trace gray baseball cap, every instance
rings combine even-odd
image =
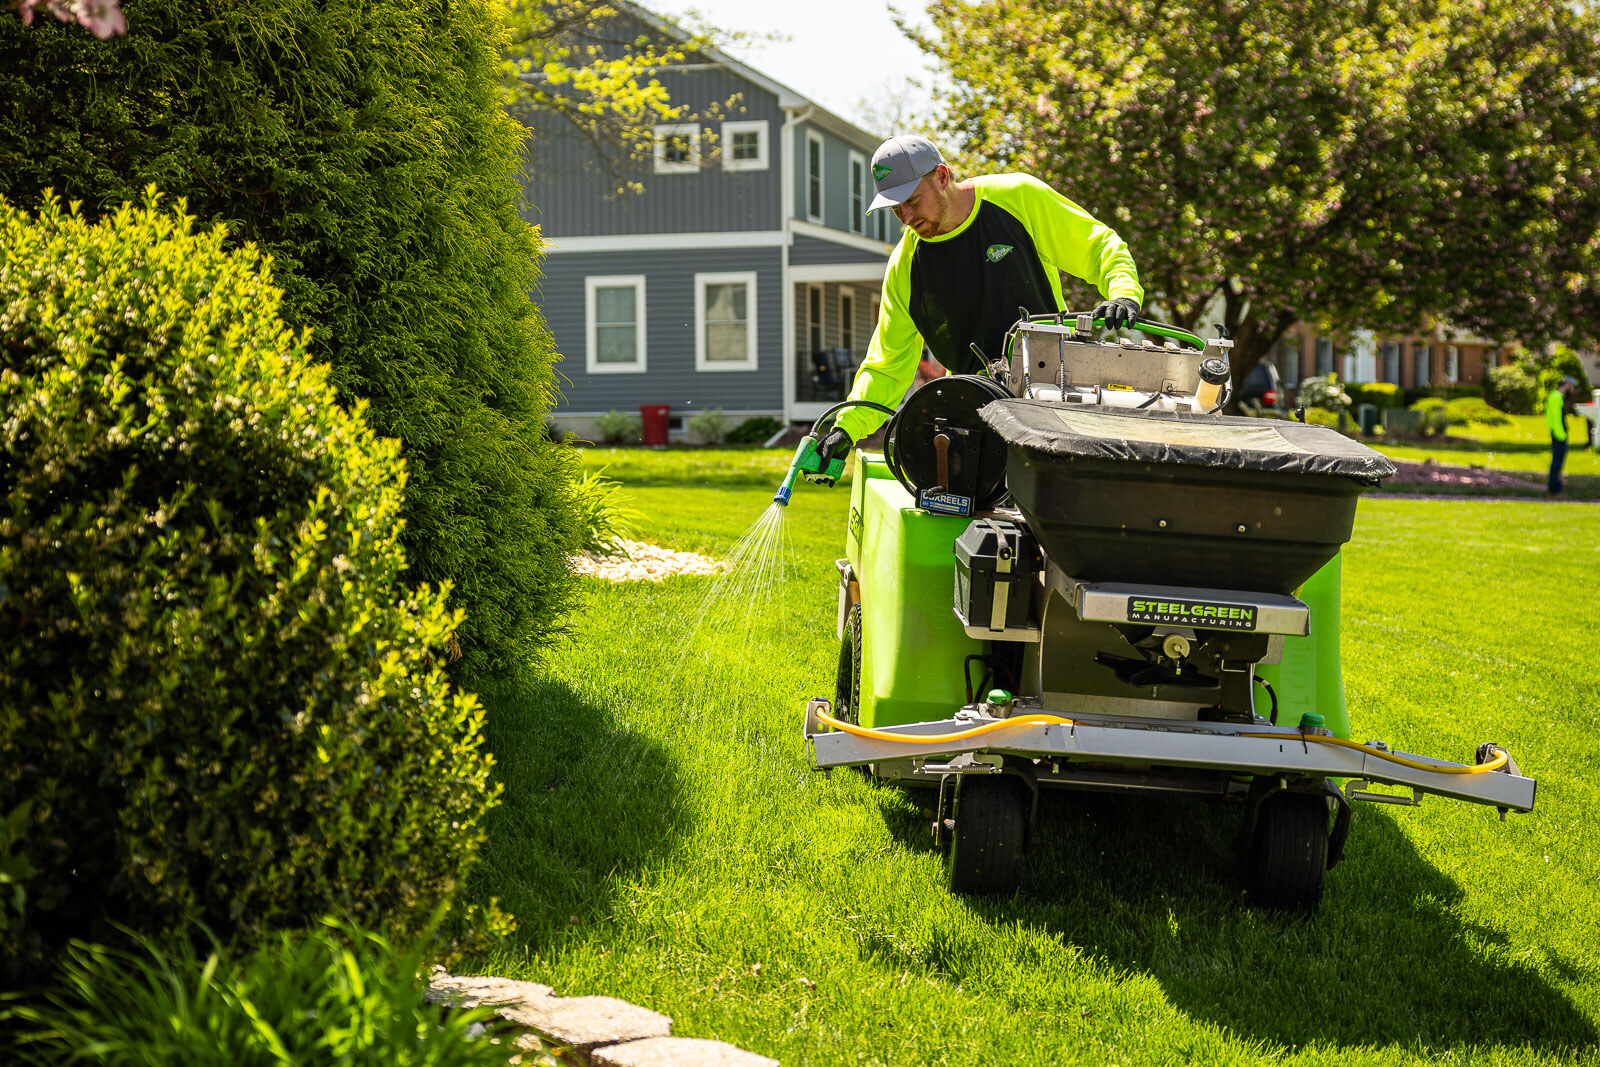
[[[938,149],[925,138],[915,135],[902,135],[889,138],[878,147],[872,158],[872,172],[878,194],[867,209],[868,213],[886,207],[898,205],[911,195],[922,178],[944,162]]]

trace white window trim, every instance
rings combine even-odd
[[[769,123],[765,120],[743,120],[739,121],[724,121],[721,125],[721,151],[723,170],[728,171],[764,171],[769,169]],[[752,160],[735,160],[732,156],[733,135],[750,131],[758,132],[758,157]]]
[[[826,163],[825,144],[821,135],[811,130],[806,130],[805,176],[805,207],[807,220],[821,225],[826,209]],[[818,206],[820,210],[818,214],[811,214],[811,146],[814,142],[817,146],[818,168]]]
[[[653,152],[654,174],[695,173],[700,169],[700,127],[696,123],[655,125],[654,130],[654,145]],[[690,162],[669,161],[665,157],[666,140],[672,136],[686,136],[690,147]]]
[[[866,237],[866,217],[865,210],[871,200],[867,192],[869,170],[865,156],[859,152],[853,150],[849,152],[848,164],[850,179],[849,214],[848,231]],[[858,165],[860,178],[859,183],[855,178]]]
[[[804,324],[807,348],[805,353],[808,359],[815,351],[824,351],[828,348],[826,330],[826,298],[825,285],[818,283],[811,283],[806,286],[806,294]],[[818,342],[815,347],[811,347],[811,329],[813,321],[810,314],[810,298],[814,292],[817,297],[818,318],[816,322]]]
[[[757,272],[695,273],[695,348],[696,370],[702,372],[753,371],[758,369]],[[721,361],[712,362],[707,359],[706,344],[706,290],[710,284],[745,283],[747,287],[747,359],[739,362]]]
[[[629,275],[625,276],[585,276],[586,370],[588,374],[622,374],[645,373],[647,369],[646,336],[646,275]],[[620,287],[631,286],[635,289],[636,331],[636,348],[637,360],[633,363],[599,363],[598,358],[596,307],[596,293],[599,288]]]
[[[857,298],[855,288],[847,286],[837,286],[837,298],[839,302],[839,342],[837,347],[845,347],[845,335],[848,330],[852,343],[849,347],[853,355],[859,354],[855,348],[856,337],[859,332],[856,328],[855,319],[859,309],[854,305]],[[844,303],[846,296],[851,300],[851,319],[847,320],[844,314]]]

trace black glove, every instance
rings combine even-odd
[[[1105,328],[1112,330],[1123,328],[1132,324],[1140,313],[1140,304],[1129,298],[1115,298],[1104,301],[1093,310],[1093,317],[1104,320]]]
[[[834,458],[845,458],[855,444],[849,434],[836,426],[825,435],[818,448],[819,457],[823,464]]]

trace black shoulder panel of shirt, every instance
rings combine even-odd
[[[917,242],[910,271],[909,309],[912,319],[935,358],[952,373],[977,373],[983,365],[971,349],[975,344],[990,362],[1002,356],[1004,335],[1021,315],[1058,312],[1046,271],[1034,241],[1019,218],[985,198],[971,223],[960,233],[946,240]]]

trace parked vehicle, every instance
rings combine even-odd
[[[1285,406],[1277,370],[1274,364],[1266,359],[1261,359],[1247,376],[1241,388],[1239,404],[1241,410],[1251,414],[1259,414],[1265,411],[1281,411]]]

